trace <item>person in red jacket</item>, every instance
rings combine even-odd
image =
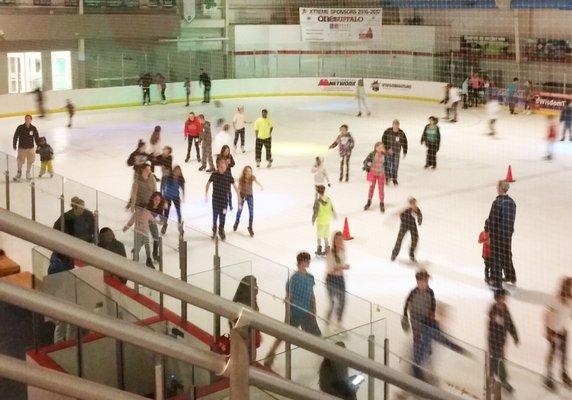
[[[557,131],[557,125],[555,117],[550,114],[547,118],[548,122],[547,133],[547,154],[545,158],[547,160],[552,160],[554,151],[554,142],[556,141]]]
[[[482,244],[482,257],[484,261],[485,267],[485,282],[490,285],[491,277],[491,270],[490,247],[490,242],[488,228],[488,219],[485,223],[484,230],[480,234],[478,239],[478,243]]]
[[[195,113],[191,112],[186,122],[185,121],[184,132],[185,138],[188,142],[187,153],[186,157],[185,162],[189,162],[190,158],[190,154],[192,149],[193,141],[195,144],[195,146],[197,157],[198,162],[201,162],[199,147],[200,135],[202,132],[202,124],[199,118],[195,117]]]

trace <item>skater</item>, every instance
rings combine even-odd
[[[496,289],[494,293],[494,302],[489,311],[488,316],[488,337],[489,359],[489,372],[490,378],[496,378],[500,380],[502,386],[507,392],[512,393],[514,388],[508,382],[506,368],[504,363],[505,353],[505,347],[508,333],[512,336],[514,341],[517,346],[519,345],[519,338],[506,302],[507,291],[503,289]]]
[[[470,81],[470,105],[476,107],[478,107],[478,95],[479,89],[481,85],[481,80],[478,73],[474,72],[471,76]]]
[[[184,82],[184,86],[186,98],[186,103],[185,107],[188,107],[190,104],[191,85],[191,82],[189,77],[187,77]]]
[[[140,77],[138,81],[138,85],[142,88],[143,100],[143,105],[150,105],[151,101],[150,91],[150,87],[152,83],[152,77],[150,73],[146,73]]]
[[[135,174],[131,192],[130,201],[128,207],[134,209],[134,207],[146,207],[152,194],[157,191],[157,186],[155,177],[151,172],[151,168],[150,164],[146,163],[139,168],[139,173]]]
[[[124,244],[116,239],[115,235],[112,229],[108,227],[104,227],[99,230],[98,237],[97,246],[112,252],[126,258],[127,256]],[[127,279],[110,273],[105,271],[104,274],[104,278],[111,277],[115,279],[124,284],[127,284]]]
[[[546,138],[547,142],[547,153],[545,157],[546,160],[552,160],[554,152],[554,144],[556,140],[557,136],[557,124],[555,116],[551,115],[547,115],[547,134]]]
[[[437,161],[436,157],[440,147],[441,135],[437,117],[431,116],[429,119],[429,124],[425,126],[421,139],[421,145],[425,144],[427,148],[426,162],[424,167],[425,169],[429,168],[436,169],[437,165]]]
[[[161,126],[155,126],[152,134],[149,140],[149,160],[151,164],[151,170],[153,174],[155,171],[155,166],[160,164],[160,158],[163,153],[163,149],[161,141]],[[156,180],[157,178],[155,174]]]
[[[558,295],[548,304],[544,314],[545,336],[549,344],[549,350],[546,361],[546,366],[547,372],[544,382],[546,387],[550,390],[554,390],[555,386],[552,373],[552,370],[555,354],[558,350],[560,356],[561,364],[561,375],[562,381],[568,388],[572,387],[572,382],[567,373],[567,324],[569,319],[572,314],[572,278],[566,276],[562,281]]]
[[[297,266],[297,270],[290,278],[286,286],[286,295],[285,304],[288,309],[286,311],[286,323],[296,328],[300,328],[306,332],[316,336],[321,336],[321,332],[316,320],[316,300],[314,292],[315,280],[313,276],[308,271],[310,265],[311,257],[309,253],[305,252],[299,252],[296,258]],[[267,368],[271,368],[278,348],[281,342],[281,339],[276,339],[270,349],[264,364]]]
[[[488,119],[488,130],[489,128],[488,136],[496,136],[496,123],[499,117],[501,109],[499,102],[495,99],[490,99],[487,103],[485,109]]]
[[[429,280],[430,276],[426,270],[422,269],[416,272],[415,277],[417,285],[409,294],[405,302],[401,324],[404,331],[408,332],[411,326],[413,333],[413,374],[416,378],[425,380],[424,374],[422,369],[425,360],[428,355],[428,347],[431,343],[430,332],[431,327],[435,326],[435,322],[436,302],[434,292],[429,286]]]
[[[386,155],[385,147],[383,142],[377,142],[374,147],[374,150],[364,159],[363,168],[367,174],[366,178],[369,183],[368,199],[366,204],[363,209],[366,210],[370,208],[376,185],[377,182],[380,202],[380,211],[385,213],[384,200],[384,188],[386,179],[384,171],[384,162]]]
[[[42,89],[38,86],[34,91],[34,92],[36,99],[37,110],[40,118],[41,118],[45,117],[44,98]]]
[[[153,240],[152,252],[153,260],[158,263],[160,262],[159,245],[160,238],[159,233],[158,223],[164,223],[164,216],[165,201],[162,196],[160,192],[154,192],[151,196],[147,208],[151,213],[153,217],[153,221],[149,223],[149,228],[151,236]]]
[[[335,141],[330,145],[329,149],[334,149],[332,148],[338,147],[339,156],[341,157],[340,164],[340,171],[339,180],[341,183],[344,176],[344,163],[345,165],[345,181],[348,182],[349,178],[349,164],[351,156],[352,151],[355,145],[354,139],[351,134],[348,130],[348,126],[344,124],[340,126],[339,130],[340,132]]]
[[[230,147],[226,144],[222,146],[220,153],[216,157],[223,159],[227,163],[227,167],[225,173],[232,178],[232,169],[235,165],[235,161],[230,151]],[[232,194],[229,190],[228,195],[228,205],[231,211],[233,210],[232,198]],[[240,202],[240,197],[239,200]]]
[[[147,152],[147,146],[145,142],[141,139],[139,139],[136,150],[133,151],[129,156],[127,160],[127,165],[133,167],[135,174],[139,172],[140,167],[149,161],[149,155]]]
[[[216,164],[217,166],[217,171],[212,173],[207,183],[205,191],[205,199],[208,199],[208,193],[211,183],[213,184],[212,203],[213,222],[212,227],[212,238],[214,239],[217,233],[217,222],[218,224],[218,233],[221,240],[224,241],[226,237],[224,230],[227,210],[229,194],[231,190],[231,186],[234,187],[238,197],[239,205],[241,201],[239,192],[233,178],[230,174],[226,174],[227,165],[228,165],[227,161],[221,158],[217,158]]]
[[[329,253],[330,249],[329,243],[330,227],[332,218],[337,218],[331,199],[325,194],[326,187],[320,184],[316,189],[319,196],[314,202],[312,220],[312,225],[316,224],[317,232],[317,249],[315,254],[319,256],[323,256]],[[324,243],[324,248],[322,248],[322,240]]]
[[[400,124],[398,120],[394,120],[391,128],[388,128],[383,134],[382,141],[386,150],[385,169],[385,180],[387,184],[391,178],[394,185],[398,185],[398,173],[401,150],[403,149],[403,156],[407,156],[408,147],[408,143],[406,135],[400,128]]]
[[[318,187],[327,185],[329,188],[331,185],[328,174],[325,166],[323,157],[315,156],[315,162],[311,170],[314,176],[315,200],[319,197],[318,191]]]
[[[560,122],[563,123],[562,137],[559,141],[564,141],[566,137],[566,131],[569,135],[569,140],[572,141],[572,105],[570,101],[566,101],[565,106],[561,112],[560,117]]]
[[[451,90],[452,85],[451,84],[447,84],[444,88],[444,96],[442,100],[441,99],[440,104],[443,104],[445,108],[445,119],[448,120],[450,119],[450,111],[449,106]]]
[[[161,73],[157,73],[155,77],[155,82],[156,80],[157,87],[160,93],[161,99],[161,104],[167,104],[165,92],[166,90],[166,79]]]
[[[468,77],[462,82],[461,91],[461,95],[463,103],[463,109],[467,109],[468,107],[469,86],[469,77]]]
[[[210,103],[210,102],[211,80],[209,75],[208,74],[204,69],[200,69],[201,73],[199,77],[199,82],[203,87],[203,99],[202,103]]]
[[[237,231],[244,206],[244,202],[247,202],[249,213],[249,220],[248,231],[250,236],[254,237],[253,224],[254,209],[253,188],[253,183],[256,183],[263,191],[263,187],[254,175],[251,166],[245,166],[239,179],[238,190],[239,188],[239,206],[233,228],[234,231]]]
[[[363,78],[361,78],[357,80],[356,95],[358,105],[358,109],[359,111],[357,115],[357,117],[361,117],[362,115],[362,105],[369,117],[371,114],[368,107],[366,102],[367,96],[364,85],[364,81]]]
[[[345,245],[341,231],[336,231],[332,237],[332,244],[331,251],[327,253],[327,269],[326,284],[330,305],[326,318],[327,324],[331,323],[332,314],[335,312],[338,326],[341,326],[342,319],[345,307],[345,303],[346,287],[345,283],[344,272],[350,268],[346,260]]]
[[[525,114],[529,115],[532,113],[532,108],[533,98],[532,94],[533,90],[532,83],[530,80],[527,80],[524,85],[523,92],[524,108],[523,113],[527,113]]]
[[[54,152],[51,146],[47,142],[45,137],[40,137],[38,145],[36,149],[36,153],[40,155],[41,165],[40,173],[39,174],[39,178],[43,177],[47,170],[48,173],[51,179],[54,176],[53,163]]]
[[[458,106],[461,99],[459,88],[449,84],[449,96],[448,100],[446,104],[447,112],[447,118],[449,122],[456,123],[458,119]]]
[[[261,158],[262,152],[262,148],[265,147],[266,159],[268,163],[267,167],[270,168],[273,162],[271,150],[273,126],[273,122],[268,118],[268,111],[264,108],[261,113],[262,116],[255,121],[254,126],[256,137],[255,153],[256,165],[258,167],[260,167]]]
[[[32,115],[26,115],[24,124],[19,125],[16,129],[13,138],[13,149],[17,151],[17,175],[12,179],[16,182],[20,181],[22,174],[22,167],[26,162],[26,180],[32,180],[31,169],[35,159],[35,152],[34,145],[39,145],[39,136],[37,128],[32,123]]]
[[[507,193],[511,185],[506,180],[502,180],[497,183],[497,196],[491,207],[488,219],[488,223],[491,247],[492,269],[492,276],[493,286],[497,288],[502,288],[501,277],[501,271],[504,271],[504,281],[514,284],[516,283],[516,275],[512,260],[512,236],[514,232],[514,226],[516,211],[516,205],[514,201]]]
[[[211,125],[209,121],[206,121],[204,115],[200,113],[199,118],[200,122],[201,120],[202,129],[200,137],[201,145],[201,151],[203,155],[202,159],[201,168],[200,166],[199,171],[205,170],[208,162],[209,169],[205,171],[211,173],[215,171],[212,153],[212,140]]]
[[[490,285],[491,283],[492,275],[492,261],[490,257],[490,241],[488,225],[488,221],[489,220],[485,221],[484,230],[479,234],[478,243],[482,245],[482,257],[484,261],[485,269],[484,268],[485,284]]]
[[[162,174],[162,179],[167,176],[170,172],[173,164],[172,149],[170,146],[164,146],[161,153],[156,159],[156,165],[160,166]]]
[[[233,117],[232,123],[235,132],[234,139],[234,150],[236,151],[239,138],[241,143],[241,149],[242,153],[245,153],[245,124],[246,124],[244,112],[244,106],[240,105],[237,109]]]
[[[72,120],[75,113],[75,107],[73,103],[72,103],[70,99],[66,99],[66,103],[65,107],[68,114],[68,123],[67,127],[70,128],[72,127]]]
[[[508,86],[507,89],[507,100],[511,116],[512,115],[516,115],[515,110],[516,105],[518,101],[518,84],[519,80],[516,76]]]
[[[71,209],[64,213],[63,218],[63,226],[61,217],[54,222],[53,229],[66,232],[66,233],[89,243],[94,243],[95,237],[95,218],[94,213],[86,209],[84,200],[74,195],[71,200]]]
[[[139,261],[139,254],[141,247],[145,247],[146,261],[146,266],[154,269],[155,267],[151,258],[151,252],[149,239],[150,225],[155,223],[153,215],[145,206],[136,207],[130,219],[123,229],[125,233],[130,227],[134,225],[134,238],[133,261]]]
[[[417,218],[417,222],[420,227],[423,217],[421,211],[418,206],[416,199],[410,196],[409,201],[409,207],[400,213],[400,229],[398,235],[391,257],[391,261],[395,260],[400,251],[402,241],[405,235],[409,231],[411,234],[411,244],[409,254],[410,260],[414,263],[416,263],[415,252],[418,240],[418,232],[415,217]]]
[[[231,142],[230,135],[230,124],[224,124],[219,132],[215,136],[213,143],[213,153],[217,156],[221,154],[224,147],[229,147],[229,155],[230,153],[230,148],[229,146]]]
[[[349,376],[348,367],[345,365],[327,358],[324,358],[320,366],[319,373],[319,389],[323,392],[344,400],[356,400],[357,398],[356,394],[358,387],[352,383],[353,379],[357,376]],[[347,347],[340,341],[335,343],[337,345],[343,348]]]
[[[171,204],[175,205],[179,230],[179,233],[182,234],[181,196],[181,194],[184,200],[185,192],[185,179],[183,175],[181,167],[177,165],[169,172],[162,182],[161,189],[161,193],[166,203],[164,209],[164,218],[161,232],[163,235],[166,233],[167,229]]]
[[[187,154],[185,160],[186,163],[189,162],[190,158],[191,151],[194,143],[198,162],[201,163],[201,157],[199,149],[199,138],[202,131],[202,125],[200,119],[196,117],[194,112],[190,112],[188,118],[185,123],[184,128],[184,132],[185,138],[188,142],[187,149]]]

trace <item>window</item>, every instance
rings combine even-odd
[[[72,89],[71,57],[70,51],[52,51],[51,54],[52,76],[52,90],[67,90]]]
[[[42,73],[41,52],[23,52],[21,53],[8,53],[8,71],[9,93],[20,93],[32,91],[39,87],[42,88]]]

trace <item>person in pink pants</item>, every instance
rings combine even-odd
[[[377,142],[374,147],[374,151],[369,154],[364,161],[363,168],[367,173],[367,181],[370,183],[367,204],[363,207],[365,211],[370,207],[375,190],[376,182],[378,187],[381,212],[385,212],[384,201],[384,195],[385,175],[384,170],[385,152],[385,147],[382,142]]]

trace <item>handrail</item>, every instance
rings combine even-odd
[[[143,268],[135,262],[103,249],[0,208],[0,229],[15,236],[69,256],[83,261],[90,265],[116,275],[121,276],[185,302],[235,321],[241,316],[241,323],[257,328],[261,331],[333,360],[337,361],[424,398],[435,400],[461,400],[460,397],[405,374],[375,362],[367,358],[301,331],[262,314],[250,311],[235,303],[151,269]]]
[[[0,355],[0,376],[15,381],[63,395],[83,400],[144,400],[147,398],[127,392],[81,378],[65,373],[38,366],[28,362],[20,360],[4,355]]]

